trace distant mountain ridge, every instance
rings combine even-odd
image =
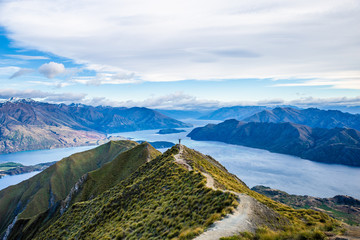
[[[225,121],[219,124],[209,124],[203,127],[196,128],[187,135],[194,140],[216,141],[264,149],[274,152],[288,154],[319,162],[343,164],[353,166],[360,166],[360,132],[354,129],[336,128],[332,129],[318,128],[313,128],[303,125],[292,123],[260,123],[252,122],[248,123],[238,121],[233,119]]]
[[[360,130],[360,114],[354,114],[346,113],[336,110],[322,110],[315,108],[301,109],[287,108],[283,108],[279,107],[272,110],[266,110],[262,111],[244,119],[242,121],[251,122],[270,122],[274,123],[291,122],[295,123],[309,126],[313,128],[352,128]]]
[[[230,107],[226,107],[220,108],[212,112],[202,116],[198,119],[211,120],[221,120],[234,119],[241,120],[243,119],[251,116],[266,109],[271,109],[270,107],[262,106],[234,106]]]
[[[97,144],[106,138],[106,133],[165,128],[188,127],[192,126],[166,116],[151,109],[135,107],[131,108],[117,107],[110,107],[100,106],[96,107],[79,104],[73,104],[69,105],[61,104],[51,104],[42,102],[38,102],[30,99],[11,99],[0,104],[0,153],[16,152],[17,151],[42,149]]]

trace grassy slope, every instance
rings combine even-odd
[[[301,208],[308,209],[312,209],[325,212],[331,216],[348,224],[353,225],[360,225],[360,220],[359,205],[344,204],[336,203],[335,199],[327,198],[318,198],[309,196],[295,195],[289,194],[283,191],[269,188],[262,186],[256,186],[252,189],[257,192],[269,197],[274,200],[288,205],[297,209]]]
[[[322,233],[325,231],[339,230],[338,226],[340,223],[336,220],[323,213],[307,209],[294,209],[286,205],[276,202],[265,196],[251,190],[235,176],[227,172],[225,168],[221,166],[218,162],[209,156],[205,156],[198,152],[186,149],[185,154],[187,160],[191,160],[191,166],[201,169],[211,174],[217,183],[217,187],[220,188],[230,190],[241,193],[244,193],[252,197],[274,210],[286,219],[288,219],[290,224],[285,224],[287,223],[280,218],[278,223],[273,223],[273,226],[268,225],[274,229],[272,230],[267,229],[263,230],[264,234],[269,232],[274,233],[269,239],[274,239],[275,234],[290,236],[296,236],[299,232],[310,235],[315,234],[319,231]],[[212,162],[212,164],[208,164],[207,162]],[[279,230],[273,230],[277,228]]]
[[[226,214],[237,205],[236,197],[234,194],[211,190],[205,186],[206,180],[198,169],[190,171],[175,163],[173,155],[177,153],[178,149],[174,147],[155,159],[142,165],[138,170],[115,186],[92,200],[76,203],[56,222],[38,236],[37,239],[57,239],[61,238],[100,239],[124,238],[129,239],[188,239],[200,233],[213,222]]]
[[[82,187],[81,191],[73,201],[76,202],[88,200],[96,196],[118,184],[118,183],[126,178],[134,172],[143,164],[155,158],[162,154],[150,145],[151,144],[145,142],[138,146],[117,156],[114,160],[106,164],[101,168],[97,170],[90,172],[86,181]]]
[[[195,151],[185,148],[183,155],[195,171],[189,171],[182,166],[175,163],[173,155],[179,151],[175,146],[164,154],[149,162],[144,163],[136,171],[113,187],[91,200],[75,203],[53,224],[36,236],[37,239],[66,239],[70,238],[87,239],[112,239],[116,238],[135,239],[189,239],[200,233],[215,220],[219,219],[237,205],[236,197],[233,193],[212,190],[205,187],[206,180],[200,172],[206,172],[212,175],[216,182],[216,187],[247,194],[255,198],[280,214],[278,221],[269,224],[272,230],[261,227],[257,234],[269,236],[273,239],[277,236],[286,236],[291,239],[298,233],[307,234],[312,237],[316,235],[323,236],[323,231],[335,229],[338,222],[325,214],[309,210],[296,210],[283,204],[274,201],[249,189],[241,180],[227,172],[225,168],[209,156],[205,156]],[[94,184],[100,186],[105,185],[109,186],[106,179],[107,174],[115,173],[110,164],[104,166],[104,170],[92,172],[93,176],[97,176]],[[249,234],[249,239],[254,239],[255,235]],[[239,235],[232,239],[242,239]],[[128,155],[136,157],[135,153]],[[140,154],[140,158],[144,156]]]
[[[1,235],[17,214],[26,207],[24,211],[19,215],[19,218],[31,218],[38,214],[47,210],[52,203],[64,199],[76,181],[84,174],[100,167],[110,161],[120,153],[129,149],[137,145],[137,143],[129,141],[113,141],[95,148],[81,153],[74,154],[69,157],[63,159],[37,175],[19,184],[12,186],[0,191],[0,231]]]
[[[73,187],[70,192],[72,192],[66,200],[61,202],[61,209],[58,205],[32,219],[24,219],[18,220],[14,226],[8,239],[32,239],[35,234],[43,229],[45,229],[56,221],[61,216],[60,209],[64,210],[63,207],[67,208],[73,204],[82,200],[85,199],[93,198],[112,187],[133,173],[143,164],[162,154],[149,144],[145,142],[127,151],[121,153],[117,156],[111,162],[104,164],[104,166],[87,174],[85,178],[83,178],[77,182],[77,190]]]

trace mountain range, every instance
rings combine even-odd
[[[270,110],[271,108],[264,106],[234,106],[230,107],[226,107],[220,108],[214,111],[207,114],[202,115],[199,119],[210,120],[220,120],[235,119],[240,120],[244,119],[264,110]]]
[[[145,108],[136,108],[107,107],[101,106],[95,107],[78,104],[64,105],[66,104],[52,104],[34,101],[30,99],[23,99],[15,100],[13,99],[0,104],[0,153],[5,153],[28,150],[45,149],[51,148],[75,146],[97,144],[106,141],[106,133],[165,128],[188,127],[192,126],[166,116],[153,110]]]
[[[268,122],[275,123],[290,122],[309,126],[313,128],[351,128],[355,129],[360,130],[360,114],[354,114],[346,113],[336,110],[322,110],[315,108],[302,109],[288,108],[282,108],[278,107],[272,110],[264,110],[249,117],[243,119],[243,121],[250,122]]]
[[[281,237],[286,236],[292,239],[312,239],[317,236],[325,237],[325,231],[334,235],[341,232],[340,222],[323,213],[311,210],[295,209],[279,203],[251,190],[239,179],[230,173],[218,162],[212,158],[182,145],[177,145],[162,154],[146,142],[139,144],[129,141],[113,141],[94,149],[65,158],[41,173],[19,184],[0,191],[0,235],[8,239],[194,239],[217,239],[221,237],[225,239],[239,239],[238,232],[247,231],[251,239],[262,239],[268,235]]]
[[[320,162],[341,164],[353,166],[360,166],[360,132],[354,129],[338,128],[329,129],[321,128],[312,128],[308,126],[292,123],[271,123],[243,122],[232,119],[223,122],[219,124],[209,124],[203,127],[196,128],[187,136],[194,140],[213,141],[218,141],[250,147],[265,149],[274,152],[288,154],[315,161]]]

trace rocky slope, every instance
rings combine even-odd
[[[272,110],[265,110],[255,114],[247,118],[243,119],[243,121],[250,122],[270,122],[275,123],[290,122],[309,126],[313,128],[351,128],[355,129],[360,130],[360,114],[354,114],[346,113],[336,110],[322,110],[315,108],[302,109],[286,108],[281,108],[279,107]]]
[[[321,198],[309,196],[294,195],[278,190],[263,186],[256,186],[251,189],[274,200],[282,203],[286,204],[295,208],[304,208],[311,209],[324,212],[335,218],[346,222],[353,225],[360,225],[360,200],[347,196],[338,195],[332,198]]]
[[[360,166],[360,132],[353,129],[336,128],[332,129],[314,128],[302,125],[291,123],[258,123],[252,122],[248,123],[235,120],[228,120],[218,124],[209,124],[204,127],[196,128],[187,135],[194,140],[219,141],[227,143],[240,145],[257,148],[265,149],[274,152],[288,154],[311,160],[320,162],[341,164],[353,166]]]
[[[87,145],[98,144],[106,140],[106,133],[162,128],[185,127],[189,127],[189,125],[168,117],[157,112],[146,108],[135,108],[95,107],[76,104],[69,105],[61,104],[58,105],[30,100],[21,99],[8,101],[0,104],[0,153],[7,153],[19,151],[55,148],[63,147]]]

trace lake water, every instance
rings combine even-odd
[[[203,141],[194,141],[186,136],[193,128],[183,128],[186,132],[174,134],[162,135],[156,134],[157,130],[150,130],[112,134],[110,135],[119,136],[123,136],[135,140],[158,141],[169,141],[177,144],[178,139],[182,139],[182,144],[201,152],[212,156],[227,168],[231,173],[235,174],[241,179],[250,187],[257,185],[263,185],[282,190],[292,194],[309,195],[319,197],[332,197],[339,194],[352,196],[360,199],[360,168],[349,167],[340,165],[317,163],[288,155],[272,153],[265,150],[257,149],[217,142]],[[73,153],[87,150],[95,146],[78,148],[45,150],[24,152],[4,155],[0,155],[0,162],[11,161],[18,162],[29,165],[43,162],[59,160]],[[183,121],[192,123],[196,126],[202,126],[209,122],[216,123],[220,121],[184,120]],[[7,182],[23,175],[18,175],[0,179],[0,190],[4,185],[3,181]],[[162,152],[167,149],[161,149]],[[23,178],[20,181],[27,179]]]
[[[156,134],[157,130],[151,130],[113,134],[130,138],[134,140],[161,141],[169,141],[177,144],[179,138],[183,144],[202,153],[212,156],[228,169],[228,171],[236,175],[250,187],[257,185],[263,185],[282,190],[292,194],[308,195],[319,197],[332,197],[336,195],[348,195],[360,199],[360,168],[346,166],[334,164],[327,164],[315,162],[288,155],[274,153],[264,150],[228,144],[219,142],[201,141],[194,141],[185,136],[193,129],[182,128],[187,131],[176,134],[161,135]],[[191,121],[196,126],[202,126],[209,121]]]
[[[32,172],[23,174],[8,176],[6,176],[0,179],[0,190],[5,188],[9,186],[17,184],[34,176],[39,173],[41,172],[39,171],[36,171]]]
[[[56,149],[27,151],[8,154],[0,154],[0,163],[9,162],[13,162],[20,163],[24,165],[32,165],[49,162],[61,160],[62,158],[67,157],[75,153],[85,151],[93,148],[97,146],[81,146],[83,147],[60,148]],[[32,173],[19,174],[21,175],[6,176],[0,179],[0,190],[12,185],[19,183],[35,175],[40,172],[30,172]]]

